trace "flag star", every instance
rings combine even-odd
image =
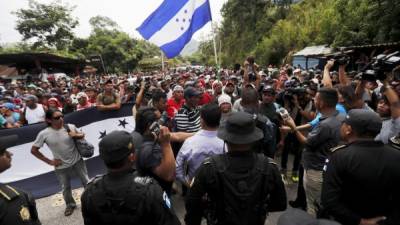
[[[100,130],[99,134],[100,132],[100,136],[99,139],[101,139],[105,137],[106,135],[106,131],[105,129],[102,133]]]
[[[188,12],[185,8],[184,13],[186,14]]]
[[[184,30],[184,27],[181,27],[181,30]]]
[[[179,18],[176,18],[176,22],[179,22]]]
[[[186,19],[183,19],[183,22],[186,22]]]
[[[191,19],[187,20],[190,22],[191,22]]]
[[[124,120],[119,120],[119,125],[117,126],[122,126],[125,130],[125,128],[128,123],[127,124],[126,119],[122,119]]]

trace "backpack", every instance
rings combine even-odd
[[[129,183],[119,190],[119,192],[124,194],[120,197],[112,195],[110,189],[113,189],[107,185],[104,179],[105,175],[96,177],[92,182],[92,186],[88,193],[92,198],[92,210],[96,212],[96,214],[102,222],[102,224],[113,225],[118,224],[150,224],[151,217],[149,218],[144,214],[147,210],[145,205],[143,204],[146,200],[145,198],[147,190],[146,191],[146,186],[135,184],[134,178],[130,179]],[[148,185],[147,188],[151,188]],[[144,220],[150,220],[148,221],[142,221]]]
[[[265,221],[268,210],[268,205],[267,205],[269,197],[268,190],[268,175],[269,159],[262,154],[254,154],[255,162],[253,168],[244,173],[235,173],[228,170],[229,162],[226,155],[215,155],[210,158],[210,163],[216,172],[217,176],[215,195],[215,204],[210,206],[214,212],[207,215],[208,224],[214,224],[223,225],[227,224],[234,225],[263,225]]]
[[[75,146],[81,156],[85,158],[89,158],[93,156],[94,154],[94,146],[85,139],[83,138],[81,139],[73,139],[74,143]],[[71,131],[71,130],[68,124],[64,124],[64,127],[67,131],[69,134]]]

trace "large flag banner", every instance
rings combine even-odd
[[[0,136],[16,134],[20,137],[16,146],[9,148],[9,150],[13,155],[11,168],[0,174],[0,182],[7,183],[32,193],[35,198],[38,198],[51,195],[59,192],[61,188],[54,172],[54,167],[50,166],[33,156],[30,152],[33,143],[36,138],[37,134],[47,126],[45,122],[14,129],[6,129],[0,130]],[[90,178],[106,172],[104,162],[99,158],[98,144],[102,137],[114,130],[125,130],[129,132],[133,131],[135,124],[132,115],[132,110],[133,104],[123,104],[120,110],[103,112],[99,111],[95,108],[91,108],[75,112],[65,115],[64,122],[70,124],[74,124],[85,133],[86,140],[95,146],[94,156],[85,160]],[[40,150],[43,154],[52,160],[53,156],[45,144]],[[72,180],[73,189],[81,186],[80,179],[76,178]]]
[[[162,4],[147,18],[137,30],[143,37],[145,39],[160,47],[168,58],[172,58],[180,54],[180,53],[185,46],[191,39],[194,33],[203,27],[207,23],[212,20],[210,6],[208,0],[164,0]]]

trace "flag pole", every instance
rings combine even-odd
[[[214,50],[215,62],[217,70],[217,78],[219,82],[220,79],[219,69],[218,58],[217,52],[216,39],[215,31],[212,21],[211,23],[212,32],[213,40],[213,46]]]
[[[165,66],[164,63],[164,54],[161,50],[161,54],[162,68],[162,72],[164,73]]]

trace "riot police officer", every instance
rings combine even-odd
[[[341,128],[341,136],[348,144],[336,148],[333,153],[324,169],[324,173],[321,199],[325,214],[330,216],[342,224],[351,225],[371,225],[380,224],[391,225],[400,224],[400,209],[399,205],[400,197],[399,191],[400,187],[400,151],[389,145],[384,145],[383,142],[374,140],[375,136],[380,132],[382,125],[382,121],[376,113],[371,111],[360,109],[352,109],[348,114]]]
[[[224,225],[260,225],[265,223],[266,216],[268,212],[281,211],[286,209],[286,193],[282,179],[276,164],[262,154],[256,154],[253,144],[263,138],[263,132],[256,126],[252,115],[244,112],[238,112],[230,115],[226,120],[225,124],[221,125],[217,133],[218,137],[225,141],[228,150],[228,154],[215,155],[205,160],[198,170],[196,175],[193,179],[186,201],[186,212],[185,221],[187,225],[200,225],[202,216],[205,216],[209,224]],[[207,199],[205,203],[203,199]]]
[[[28,225],[28,224],[35,225],[39,225],[41,224],[39,220],[35,202],[31,195],[15,187],[0,183],[0,225],[6,225],[10,224],[17,225],[21,224]],[[17,135],[12,135],[10,136],[0,137],[0,174],[11,167],[11,160],[12,154],[6,149],[15,145],[17,141],[18,137]]]
[[[91,180],[81,197],[82,207],[82,213],[85,225],[102,225],[108,224],[113,225],[150,224],[180,224],[172,208],[171,203],[167,195],[153,178],[147,177],[139,177],[133,174],[132,167],[135,161],[135,149],[139,148],[140,142],[137,137],[135,138],[125,131],[113,131],[102,139],[99,144],[100,157],[103,159],[108,171],[106,175],[98,176]]]

